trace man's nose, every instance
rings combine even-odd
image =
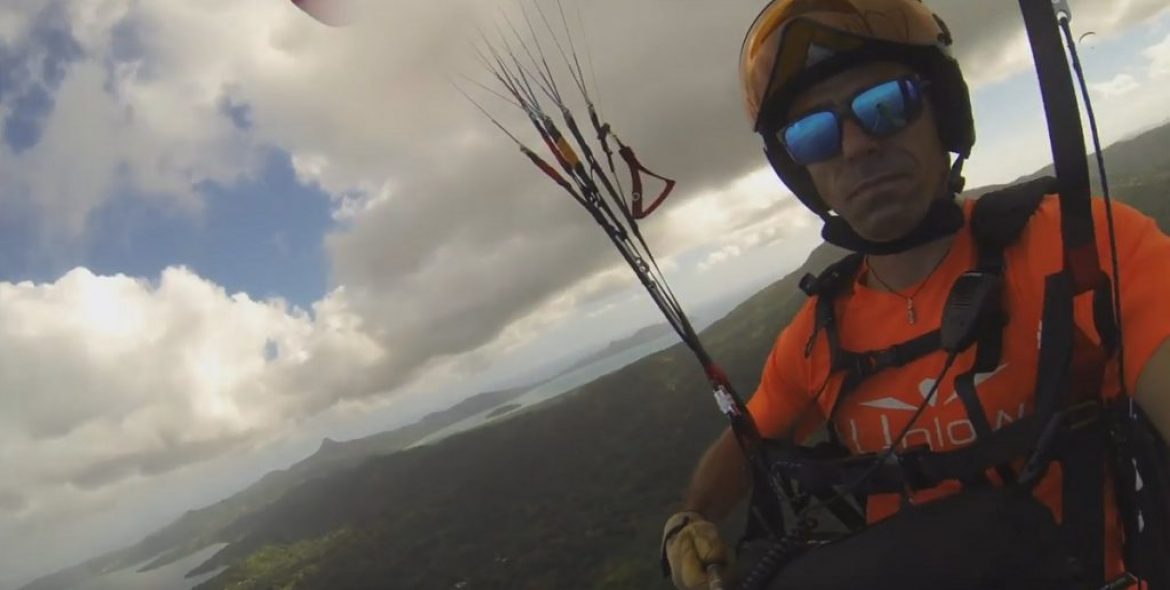
[[[857,122],[851,119],[845,119],[841,125],[841,153],[843,158],[848,160],[874,152],[879,148],[880,140],[873,137],[862,129]]]

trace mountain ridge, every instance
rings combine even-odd
[[[87,578],[141,564],[135,571],[147,571],[167,565],[216,543],[228,543],[237,539],[225,533],[238,518],[263,507],[278,499],[284,492],[311,479],[325,476],[338,470],[352,467],[373,456],[400,451],[436,432],[481,413],[497,410],[531,389],[590,363],[660,337],[669,332],[669,326],[650,325],[609,343],[566,368],[532,383],[475,394],[445,409],[430,412],[408,425],[358,438],[342,440],[324,437],[315,452],[285,468],[271,470],[243,489],[225,498],[202,507],[185,511],[178,519],[149,534],[137,543],[109,552],[38,578],[21,587],[21,590],[50,590],[72,587]]]
[[[707,398],[704,378],[682,345],[675,345],[589,383],[546,408],[510,418],[507,425],[490,426],[455,436],[434,445],[385,454],[333,471],[330,476],[303,481],[276,500],[227,525],[228,545],[190,574],[228,567],[198,588],[263,588],[296,580],[310,587],[347,587],[391,576],[406,588],[448,587],[472,579],[493,588],[597,587],[573,584],[576,576],[606,588],[646,588],[661,584],[644,554],[656,543],[661,513],[677,502],[680,491],[663,482],[683,483],[703,447],[723,426]],[[805,299],[795,285],[804,273],[818,271],[845,252],[821,244],[800,268],[764,288],[702,331],[705,342],[737,384],[754,384],[772,341]],[[1170,125],[1161,126],[1106,148],[1114,195],[1154,217],[1165,232],[1170,222]],[[464,564],[457,572],[428,556],[427,550],[454,555]],[[564,535],[566,531],[613,542],[603,550]],[[523,585],[505,586],[514,567],[529,566]],[[475,552],[480,544],[508,557],[507,572],[494,558]],[[525,530],[503,536],[491,526],[506,527],[513,521],[527,523]],[[545,495],[570,503],[581,514],[564,514]],[[589,441],[604,460],[578,452],[582,441]],[[394,547],[397,553],[372,560],[376,547]],[[635,393],[645,416],[629,411]],[[324,439],[318,453],[344,444]],[[975,197],[997,187],[968,190],[963,196]],[[1040,176],[1051,169],[1043,169],[1020,179]],[[447,466],[434,474],[428,464]],[[620,523],[610,512],[619,512],[626,520]],[[28,585],[27,590],[61,587]],[[415,543],[401,548],[399,538]],[[638,441],[628,448],[618,442]],[[624,477],[608,477],[610,469]],[[467,495],[468,486],[481,495]]]

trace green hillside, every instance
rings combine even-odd
[[[239,532],[243,540],[224,549],[205,567],[231,566],[201,588],[531,588],[664,588],[654,554],[662,521],[674,508],[698,455],[724,425],[710,400],[702,375],[685,350],[678,345],[601,379],[543,409],[430,446],[381,458],[330,478],[308,483],[245,524]],[[743,393],[752,391],[772,340],[804,299],[795,284],[805,271],[822,268],[841,253],[821,246],[803,268],[758,293],[704,333],[704,339]],[[1164,161],[1170,153],[1170,127],[1163,127],[1107,150],[1115,196],[1157,217],[1163,228],[1169,227],[1170,166]]]
[[[674,510],[698,456],[725,424],[713,404],[702,372],[682,345],[649,356],[532,411],[428,445],[380,456],[356,466],[332,470],[328,476],[309,478],[258,508],[234,515],[215,535],[231,543],[192,574],[228,567],[200,589],[339,588],[445,589],[628,589],[669,588],[658,570],[656,550],[662,522]],[[704,341],[745,397],[755,388],[763,361],[776,335],[804,300],[796,285],[803,273],[819,270],[842,254],[824,245],[814,251],[804,266],[754,295],[704,332]],[[1155,216],[1165,232],[1170,226],[1170,126],[1165,126],[1107,149],[1115,196]]]

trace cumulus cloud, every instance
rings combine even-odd
[[[33,206],[49,234],[45,248],[81,240],[93,211],[128,193],[197,217],[207,183],[229,185],[256,173],[263,154],[274,147],[289,154],[300,179],[330,193],[338,228],[326,239],[331,262],[331,293],[307,312],[225,291],[184,269],[170,269],[155,280],[73,271],[49,283],[0,284],[0,473],[0,515],[31,527],[49,514],[83,513],[114,501],[118,487],[176,471],[223,453],[253,447],[282,427],[332,405],[407,383],[426,370],[460,370],[459,358],[483,360],[515,348],[589,304],[597,304],[633,284],[630,275],[586,213],[542,177],[448,83],[463,74],[488,82],[468,43],[508,3],[474,0],[373,2],[352,28],[324,28],[283,1],[13,0],[0,8],[0,207]],[[643,229],[668,269],[703,263],[685,256],[700,250],[726,256],[764,246],[813,222],[761,166],[759,147],[742,115],[735,64],[743,31],[762,3],[603,0],[570,6],[569,21],[588,46],[588,71],[602,113],[649,167],[679,180],[678,193]],[[996,81],[1030,66],[1018,14],[958,0],[932,2],[959,40],[956,51],[974,85]],[[1105,38],[1163,8],[1163,0],[1110,3],[1075,1],[1078,17]],[[477,94],[510,129],[525,129],[524,115],[485,94]],[[1147,52],[1156,71],[1164,71],[1164,42]]]
[[[771,168],[765,167],[737,179],[725,187],[702,194],[671,210],[668,216],[668,232],[665,240],[685,248],[708,251],[694,268],[702,273],[745,252],[788,237],[814,223],[815,216],[802,207],[793,195],[780,184]]]
[[[461,106],[452,102],[446,121],[459,117],[460,132],[449,134],[450,142],[429,141],[461,164],[454,175],[447,166],[403,169],[394,175],[384,197],[353,218],[352,228],[331,238],[335,281],[361,289],[359,309],[399,342],[411,342],[410,364],[484,346],[509,325],[593,273],[618,263],[579,211],[511,149],[503,137],[467,105],[463,107],[469,118],[453,115]],[[744,24],[752,19],[758,5],[677,4],[600,2],[582,11],[603,112],[651,167],[677,176],[681,188],[667,210],[646,224],[648,236],[664,258],[727,235],[728,217],[738,217],[739,200],[715,198],[720,189],[756,170],[761,162],[759,148],[743,117],[737,90],[735,62]],[[974,84],[1001,79],[1029,67],[1030,58],[1017,13],[1007,10],[990,14],[971,3],[939,2],[935,8],[948,19],[960,43],[957,50]],[[1092,19],[1101,36],[1153,13],[1158,2],[1130,2],[1124,8],[1078,5],[1078,18]],[[392,320],[402,310],[424,310],[434,331],[417,333]],[[449,54],[432,54],[431,65],[476,73],[478,68],[457,50]],[[502,106],[494,110],[513,129],[526,129],[520,113]],[[762,217],[774,223],[796,212],[795,208]],[[500,102],[481,93],[489,107]],[[792,203],[773,197],[772,204]]]
[[[353,386],[349,375],[362,373],[380,360],[380,348],[360,332],[336,295],[316,305],[312,314],[289,308],[281,301],[254,301],[244,294],[230,294],[187,270],[172,267],[154,283],[123,276],[102,277],[77,268],[53,283],[0,283],[0,449],[0,471],[6,474],[0,490],[0,516],[27,518],[58,508],[44,503],[52,490],[67,486],[83,493],[165,473],[262,441]]]
[[[77,239],[84,231],[88,214],[122,190],[164,198],[180,209],[198,210],[197,185],[207,181],[229,182],[249,172],[258,160],[229,118],[216,114],[225,79],[214,71],[195,72],[182,66],[184,59],[196,64],[199,59],[178,29],[198,26],[199,18],[186,18],[180,3],[84,2],[59,0],[52,2],[10,2],[0,52],[5,58],[6,93],[0,95],[0,109],[7,111],[4,129],[5,149],[0,154],[0,177],[4,191],[0,201],[26,200],[42,211],[43,226],[56,239]],[[212,3],[225,10],[225,16],[249,20],[245,14],[266,3]]]
[[[84,231],[87,214],[125,189],[197,215],[200,205],[199,187],[210,181],[228,184],[255,171],[259,150],[273,145],[288,152],[303,181],[319,185],[333,196],[339,229],[329,240],[333,286],[345,286],[347,302],[387,352],[387,363],[378,379],[389,389],[426,364],[491,343],[509,325],[588,277],[618,263],[581,212],[523,160],[448,84],[463,74],[488,82],[469,45],[479,27],[491,30],[498,6],[472,1],[370,3],[354,27],[324,28],[284,2],[155,2],[58,0],[45,6],[26,0],[24,24],[5,36],[9,55],[20,56],[29,73],[2,104],[38,126],[38,140],[0,158],[5,193],[30,199],[47,212],[43,219],[74,234]],[[609,1],[570,9],[568,19],[587,56],[601,111],[653,168],[673,174],[681,184],[672,207],[686,207],[759,167],[759,150],[742,116],[737,90],[735,61],[743,28],[758,9],[756,5]],[[1018,15],[1009,10],[990,13],[969,3],[939,1],[934,8],[946,17],[960,42],[957,51],[974,83],[998,78],[1028,66]],[[647,235],[675,252],[721,235],[715,219],[729,201],[710,202],[703,219],[681,232],[668,216],[648,222]],[[1160,3],[1144,0],[1118,7],[1076,6],[1079,18],[1092,19],[1100,36],[1152,13]],[[524,129],[523,115],[496,101],[492,110],[514,129]]]

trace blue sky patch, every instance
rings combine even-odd
[[[99,274],[125,273],[140,276],[156,276],[166,266],[186,265],[202,276],[224,287],[230,293],[244,291],[254,298],[282,297],[294,304],[306,308],[325,294],[327,287],[327,257],[324,250],[324,236],[332,224],[328,194],[298,183],[288,153],[272,150],[255,178],[230,187],[212,184],[203,187],[204,210],[198,218],[164,209],[140,198],[122,197],[97,211],[91,221],[83,264]]]
[[[252,111],[251,106],[245,103],[238,103],[229,96],[225,95],[220,100],[218,106],[219,112],[229,119],[238,130],[246,131],[252,128]]]
[[[52,97],[42,84],[36,83],[7,104],[11,111],[9,116],[5,118],[3,125],[3,135],[5,142],[14,153],[20,153],[35,146],[41,135],[41,127],[44,121],[52,111],[54,101]]]
[[[46,6],[34,17],[31,32],[24,44],[12,46],[0,42],[0,102],[9,112],[0,129],[4,141],[14,153],[20,153],[35,146],[40,139],[44,122],[52,112],[54,105],[54,94],[64,81],[70,65],[85,56],[84,52],[70,30],[70,24],[59,3],[54,2]]]
[[[272,149],[254,178],[231,186],[209,184],[201,188],[205,207],[198,216],[177,210],[166,199],[132,194],[119,195],[91,214],[84,242],[66,251],[48,246],[37,221],[44,214],[28,204],[8,203],[0,214],[0,281],[33,280],[51,282],[73,267],[84,266],[101,275],[125,274],[154,280],[166,266],[188,266],[197,274],[224,287],[229,294],[243,291],[256,300],[279,296],[305,309],[327,292],[328,262],[323,239],[332,226],[329,195],[297,182],[288,153]]]
[[[140,66],[135,69],[135,77],[140,80],[151,78],[153,73],[148,58],[146,45],[142,37],[141,27],[136,21],[127,16],[112,27],[110,33],[110,52],[104,57],[103,64],[106,76],[103,87],[106,92],[113,95],[117,93],[117,71],[120,64],[136,63]]]

